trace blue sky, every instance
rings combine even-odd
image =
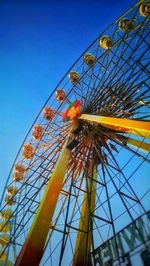
[[[59,81],[74,62],[92,41],[110,24],[136,2],[134,1],[109,1],[97,0],[89,1],[83,0],[71,1],[67,0],[57,1],[6,1],[0,1],[0,101],[1,105],[0,120],[0,189],[3,190],[11,166],[19,148],[24,138],[34,119],[51,92],[56,86]]]

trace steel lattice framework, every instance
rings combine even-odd
[[[119,252],[119,244],[116,236],[117,232],[132,222],[143,244],[147,248],[147,243],[140,231],[135,221],[138,217],[146,212],[148,208],[149,190],[146,184],[146,178],[150,161],[150,82],[149,78],[150,70],[149,56],[150,36],[150,3],[142,1],[138,3],[110,26],[91,44],[65,75],[42,108],[30,129],[19,151],[7,181],[2,197],[1,206],[0,235],[1,255],[0,262],[4,265],[56,265],[96,265],[95,258],[91,255],[94,250],[109,239],[114,236],[118,265],[121,265],[122,259]],[[66,110],[70,117],[65,120],[61,119]],[[150,231],[145,226],[145,235],[149,235]],[[136,194],[136,189],[141,186],[140,193]],[[78,109],[74,106],[77,101],[80,105]]]

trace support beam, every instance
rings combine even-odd
[[[124,143],[124,144],[128,144],[133,146],[145,152],[150,152],[150,142],[148,143],[144,141],[146,140],[139,141],[141,140],[130,138],[131,137],[127,137],[123,135],[114,133],[115,132],[111,132],[111,134],[109,131],[109,135],[111,136],[111,140],[115,140],[116,139],[120,141],[120,140],[125,142]]]
[[[89,122],[99,123],[101,125],[107,128],[108,128],[112,129],[116,131],[120,131],[125,133],[129,133],[135,135],[146,138],[150,138],[150,121],[145,121],[131,120],[118,118],[101,116],[94,115],[82,114],[79,118],[79,119],[88,121]]]
[[[145,152],[150,152],[150,144],[148,143],[142,142],[138,140],[131,138],[126,138],[122,137],[125,139],[126,143],[135,147],[137,147],[140,149],[138,150],[143,150]]]
[[[59,158],[57,162],[53,172],[51,176],[47,187],[37,212],[34,218],[33,222],[26,240],[19,255],[15,265],[18,266],[28,266],[26,265],[38,266],[42,257],[44,249],[44,247],[50,227],[52,226],[52,221],[53,215],[55,210],[59,195],[61,191],[66,169],[70,156],[70,150],[66,147],[67,143],[66,143],[63,148]]]
[[[96,181],[87,180],[88,185],[88,189],[89,190],[84,193],[82,208],[81,213],[78,230],[79,230],[77,236],[76,240],[76,244],[74,253],[73,266],[81,266],[86,265],[91,266],[92,264],[91,257],[89,256],[91,249],[92,238],[91,234],[90,221],[91,218],[93,223],[93,219],[89,212],[93,213],[95,208],[96,191],[96,187],[97,173],[96,167],[94,167],[94,171],[92,168],[88,173],[88,175],[91,175],[93,170],[93,180],[95,180]]]

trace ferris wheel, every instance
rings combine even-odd
[[[132,230],[135,230],[138,239],[146,250],[150,249],[147,240],[150,233],[148,211],[148,203],[150,196],[148,185],[148,174],[150,159],[150,64],[149,60],[150,32],[150,3],[146,1],[140,1],[110,26],[91,44],[70,69],[50,96],[37,116],[20,149],[13,165],[2,196],[0,211],[0,265],[32,266],[37,265],[114,265],[123,265],[123,248],[119,242],[118,232],[132,222]],[[114,260],[105,261],[106,243],[111,239],[114,246],[113,255]],[[143,215],[143,232],[142,234],[136,221]],[[97,255],[96,250],[99,250],[99,259]]]

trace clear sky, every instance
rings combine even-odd
[[[2,191],[11,166],[24,137],[31,125],[34,119],[51,92],[56,86],[59,81],[74,62],[93,40],[110,24],[136,2],[132,0],[131,1],[109,0],[95,0],[91,1],[85,0],[63,0],[25,1],[1,0],[0,3],[0,103],[1,105],[0,118],[0,190]]]

